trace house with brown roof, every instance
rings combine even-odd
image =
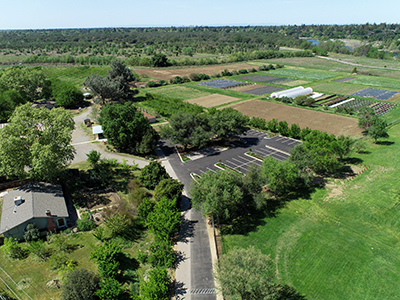
[[[52,184],[40,182],[31,182],[18,188],[3,196],[3,201],[0,228],[0,234],[4,234],[5,238],[13,237],[19,240],[23,239],[27,224],[33,223],[39,228],[41,235],[45,235],[49,231],[54,232],[59,229],[63,229],[67,227],[67,219],[69,216],[61,185]]]

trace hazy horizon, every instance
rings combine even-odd
[[[112,2],[103,0],[71,0],[66,3],[62,3],[57,1],[43,0],[30,1],[26,0],[14,1],[6,1],[1,2],[2,14],[0,25],[0,30],[61,29],[95,28],[146,27],[178,27],[201,26],[269,26],[313,24],[321,24],[328,25],[332,24],[343,25],[347,24],[384,23],[395,24],[399,23],[397,13],[400,9],[400,1],[386,0],[379,2],[368,0],[354,0],[350,1],[340,0],[333,2],[325,2],[313,0],[254,0],[248,4],[238,0],[221,0],[217,2],[206,0],[199,2],[190,2],[179,0],[154,0],[150,3],[122,0],[117,0]]]

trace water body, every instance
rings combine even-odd
[[[312,42],[313,47],[315,45],[319,45],[320,42],[318,40],[312,39],[307,39],[307,42]]]

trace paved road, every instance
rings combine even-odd
[[[73,162],[78,162],[85,161],[87,158],[86,154],[87,154],[92,150],[96,150],[102,154],[101,158],[116,159],[122,163],[122,160],[125,159],[129,165],[138,164],[138,168],[142,168],[148,164],[149,164],[149,161],[142,160],[134,158],[128,157],[114,153],[109,153],[103,150],[97,143],[92,143],[96,141],[91,141],[91,137],[86,134],[81,128],[81,123],[82,125],[84,119],[90,114],[91,108],[89,107],[85,112],[81,114],[74,117],[75,124],[75,128],[72,134],[72,144],[74,145],[76,152]]]

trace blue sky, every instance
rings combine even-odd
[[[334,1],[316,0],[204,0],[200,1],[192,0],[149,0],[145,1],[129,0],[117,0],[111,1],[95,0],[0,0],[0,29],[29,29],[62,28],[124,27],[211,25],[250,25],[313,24],[340,24],[379,23],[399,23],[400,0],[338,0]]]

